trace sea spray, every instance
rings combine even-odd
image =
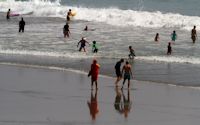
[[[77,14],[75,17],[76,20],[93,21],[97,22],[101,22],[112,25],[117,26],[131,26],[136,27],[157,28],[167,28],[174,27],[186,30],[191,30],[191,28],[195,25],[200,28],[200,17],[196,16],[189,16],[183,15],[176,13],[163,13],[159,11],[150,12],[148,11],[134,10],[128,9],[130,10],[123,10],[116,8],[89,8],[78,6],[80,7],[74,6],[67,6],[61,5],[59,0],[52,2],[48,0],[41,0],[21,1],[17,1],[9,0],[6,2],[0,2],[0,12],[6,12],[9,7],[12,11],[20,13],[33,12],[33,16],[53,17],[57,17],[66,18],[66,14],[69,8],[77,12]],[[141,7],[143,7],[142,2],[142,0],[140,1]]]

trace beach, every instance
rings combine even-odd
[[[198,125],[200,121],[200,102],[199,98],[200,92],[200,46],[198,36],[194,44],[191,39],[191,30],[196,25],[197,37],[199,34],[200,21],[199,6],[200,2],[193,0],[174,1],[152,0],[130,0],[126,1],[118,0],[51,0],[0,0],[0,7],[0,101],[0,125],[133,125]],[[117,88],[115,85],[116,76],[115,73],[115,64],[122,58],[132,66],[133,76],[130,89],[127,89],[127,83],[121,91],[122,80]],[[97,90],[91,90],[91,79],[87,76],[92,63],[95,58],[100,65],[100,69]],[[90,44],[86,46],[86,52],[79,52],[78,42],[83,38]],[[26,23],[24,33],[18,33],[19,21],[23,18]],[[69,37],[64,38],[63,33],[63,27],[68,22],[70,32]],[[130,45],[134,49],[136,57],[132,60],[128,58]],[[92,53],[92,44],[95,40],[98,47],[98,53]],[[70,17],[70,21],[66,22],[66,14],[70,8],[74,14]],[[170,41],[172,48],[172,54],[167,56],[167,46]],[[11,9],[11,16],[9,20],[6,19],[7,10]],[[172,41],[171,34],[174,30],[177,33],[176,38]],[[157,33],[159,33],[159,40],[155,43],[154,38]],[[83,30],[87,25],[88,31]]]
[[[80,124],[89,125],[93,124],[100,125],[104,124],[115,125],[127,124],[128,125],[134,124],[139,125],[171,125],[185,125],[189,124],[194,125],[199,125],[199,117],[200,103],[199,99],[200,91],[196,89],[184,87],[172,86],[164,84],[160,84],[151,82],[144,82],[133,80],[131,82],[131,87],[129,94],[130,99],[129,102],[130,109],[127,116],[115,109],[115,103],[116,95],[123,94],[127,99],[128,95],[128,91],[127,89],[116,91],[114,83],[115,79],[111,77],[104,76],[100,76],[99,81],[99,88],[97,91],[97,98],[98,112],[93,120],[90,114],[90,109],[87,103],[91,101],[91,91],[95,96],[95,90],[90,90],[90,78],[87,77],[87,73],[80,72],[76,70],[62,70],[32,67],[26,66],[4,65],[0,65],[0,77],[1,81],[0,88],[0,101],[1,99],[0,108],[0,125],[14,125],[18,124],[31,125],[71,125]]]

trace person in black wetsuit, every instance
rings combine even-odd
[[[196,26],[195,25],[191,32],[191,38],[193,42],[194,44],[197,38]]]
[[[7,20],[11,19],[10,18],[10,11],[12,10],[8,9],[6,17]]]
[[[66,36],[69,37],[70,32],[68,23],[67,22],[65,26],[64,24],[63,30],[64,38],[66,38]]]
[[[116,63],[115,68],[117,79],[115,83],[117,87],[118,85],[117,86],[118,83],[122,78],[121,65],[124,61],[124,59],[122,59]]]
[[[128,57],[129,55],[129,59],[134,59],[135,55],[136,57],[134,49],[133,50],[132,46],[129,46],[130,55],[129,53]]]
[[[172,51],[171,43],[169,41],[168,46],[167,55],[171,55]]]
[[[89,46],[90,45],[89,42],[86,41],[86,38],[82,37],[82,39],[78,42],[77,47],[78,47],[80,43],[81,45],[79,49],[79,51],[82,51],[83,48],[85,53],[86,51],[85,47],[86,45],[87,42]]]
[[[24,32],[25,22],[22,17],[21,20],[19,23],[19,32],[22,32],[20,31]]]

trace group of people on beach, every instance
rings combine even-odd
[[[130,86],[130,82],[131,76],[133,79],[133,75],[131,70],[131,66],[129,63],[129,61],[126,61],[121,71],[121,64],[124,63],[124,59],[122,59],[116,63],[115,68],[117,79],[115,83],[117,87],[118,86],[118,82],[122,79],[122,75],[124,79],[121,87],[123,90],[124,83],[125,85],[126,80],[128,80],[128,89]],[[93,90],[93,85],[95,82],[96,88],[97,90],[98,86],[97,88],[97,82],[100,65],[98,64],[96,58],[92,63],[90,71],[88,75],[89,76],[91,76],[91,87]],[[72,15],[72,11],[70,8],[69,11],[67,13],[66,19],[66,23],[63,28],[63,30],[64,38],[69,37],[70,37],[70,33],[69,22],[71,19]],[[90,45],[90,44],[86,39],[85,37],[82,37],[80,41],[77,43],[77,47],[79,47],[79,50],[81,53],[82,49],[85,53],[86,51],[86,44]],[[167,55],[171,55],[172,51],[172,44],[170,43],[176,41],[177,37],[177,35],[175,29],[171,35],[171,40],[172,41],[168,43],[167,50]],[[195,25],[191,32],[191,38],[194,44],[196,42],[197,36],[196,27]],[[19,20],[19,32],[24,32],[25,24],[23,17],[22,17],[20,22]],[[130,54],[128,55],[129,59],[134,59],[135,55],[135,52],[131,45],[130,47],[129,45],[129,50]],[[98,51],[98,46],[96,41],[94,40],[92,43],[92,51],[93,53],[97,53]],[[6,17],[7,20],[10,20],[11,13],[11,9],[8,9],[8,11]],[[159,33],[156,33],[156,35],[154,41],[158,42],[160,40]],[[88,26],[85,26],[84,31],[88,31]]]
[[[172,51],[172,45],[171,47],[172,44],[170,43],[173,42],[174,44],[177,38],[177,34],[175,30],[174,30],[171,35],[171,42],[170,42],[168,42],[167,51],[167,55],[171,55]],[[191,37],[193,44],[196,42],[197,36],[196,26],[195,25],[191,31]],[[155,42],[159,42],[160,39],[159,34],[160,33],[156,33],[156,35],[154,39]]]
[[[121,89],[123,89],[124,85],[126,81],[127,79],[128,81],[128,87],[127,87],[129,90],[130,86],[130,79],[133,78],[132,68],[129,62],[130,61],[126,61],[121,70],[121,66],[124,62],[124,59],[120,59],[115,65],[115,69],[116,75],[117,78],[115,84],[117,88],[118,86],[118,84],[121,79],[124,78]],[[91,77],[91,88],[93,91],[93,86],[95,82],[95,87],[97,91],[98,87],[98,82],[97,84],[98,77],[100,66],[97,62],[97,61],[98,60],[94,59],[92,64],[91,65],[90,72],[89,70],[88,77],[92,76]]]

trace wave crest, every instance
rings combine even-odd
[[[74,19],[82,20],[100,22],[106,23],[111,25],[120,26],[132,26],[143,27],[152,28],[171,27],[175,27],[183,29],[190,30],[194,25],[199,26],[200,26],[200,17],[196,16],[188,16],[179,14],[171,13],[163,13],[158,11],[156,12],[141,11],[127,10],[123,10],[116,8],[87,8],[83,7],[65,6],[60,4],[60,0],[55,0],[57,1],[52,2],[48,0],[40,0],[20,1],[8,0],[5,2],[0,2],[0,11],[2,12],[6,12],[8,8],[10,8],[14,11],[21,13],[29,12],[32,11],[34,12],[34,16],[43,16],[60,17],[65,18],[68,10],[69,9],[76,10],[77,14]]]

